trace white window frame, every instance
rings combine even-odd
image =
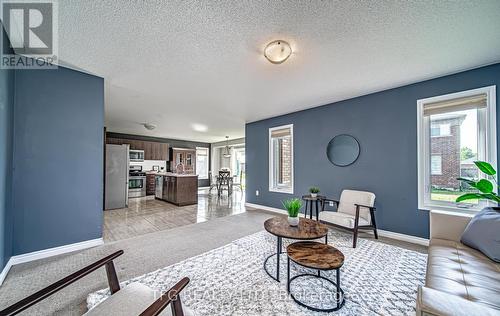
[[[424,104],[483,94],[487,94],[487,107],[484,111],[484,115],[478,115],[478,121],[481,126],[485,126],[486,135],[483,136],[486,138],[485,158],[491,165],[497,168],[497,145],[496,122],[496,85],[454,93],[433,97],[417,100],[417,158],[418,164],[417,168],[418,172],[418,208],[421,210],[429,210],[433,209],[437,210],[460,211],[477,211],[491,203],[485,202],[481,202],[475,206],[466,207],[465,203],[463,208],[450,202],[430,201],[430,176],[431,172],[430,159],[432,153],[430,153],[430,118],[423,117],[423,112]],[[482,151],[482,144],[478,144],[478,152]]]
[[[270,192],[274,192],[292,194],[294,193],[294,141],[293,124],[284,125],[270,128],[269,129],[269,137],[268,141],[269,145],[269,189]],[[273,183],[274,183],[273,179],[274,175],[274,163],[273,165],[274,157],[274,153],[272,145],[272,132],[275,130],[286,129],[288,128],[290,129],[291,145],[290,144],[291,152],[291,182],[290,187],[274,187]]]
[[[210,169],[210,148],[206,147],[196,147],[196,153],[195,157],[196,161],[196,168],[198,165],[197,160],[198,154],[198,150],[205,150],[207,154],[207,156],[206,154],[208,160],[207,163],[207,174],[205,175],[198,175],[198,178],[203,180],[208,179],[209,179]],[[197,173],[197,170],[194,171]]]

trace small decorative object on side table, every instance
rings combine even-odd
[[[284,206],[288,213],[288,223],[292,226],[298,226],[299,222],[299,217],[298,217],[300,210],[302,206],[302,202],[300,199],[294,198],[293,199],[289,199],[282,201],[283,206]]]
[[[321,195],[317,195],[314,197],[311,195],[305,195],[301,197],[303,198],[301,199],[305,201],[305,204],[304,217],[307,218],[307,213],[309,209],[309,218],[312,219],[313,213],[313,205],[315,205],[316,215],[316,220],[320,219],[319,218],[319,212],[323,205],[322,203],[326,197]]]
[[[313,198],[317,198],[318,193],[320,193],[320,188],[318,187],[314,187],[314,186],[309,188],[310,196]]]

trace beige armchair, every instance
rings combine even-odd
[[[319,215],[319,220],[333,225],[339,227],[349,230],[353,232],[353,248],[356,247],[358,233],[359,229],[368,229],[373,230],[376,239],[378,239],[378,235],[376,227],[376,223],[374,214],[376,209],[374,206],[375,200],[375,194],[370,192],[350,190],[343,190],[339,201],[330,199],[325,199],[323,202],[322,210]],[[330,203],[336,204],[336,212],[327,210],[325,210],[325,206]]]

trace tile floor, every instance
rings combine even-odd
[[[181,226],[202,222],[216,218],[245,212],[244,204],[245,200],[244,192],[235,189],[232,196],[228,197],[226,192],[219,198],[215,189],[210,194],[207,188],[198,190],[198,204],[194,205],[179,207],[161,200],[155,200],[154,197],[136,198],[129,199],[129,206],[126,208],[107,211],[104,212],[104,229],[103,234],[105,242],[108,242],[130,238],[145,234]]]

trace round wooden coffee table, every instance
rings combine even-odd
[[[273,218],[266,220],[263,227],[270,233],[277,237],[277,248],[276,253],[269,255],[264,262],[264,269],[269,276],[279,282],[280,281],[279,272],[280,254],[283,253],[282,248],[282,238],[285,238],[299,240],[311,240],[325,237],[325,244],[327,244],[328,227],[325,225],[317,221],[305,218],[299,218],[299,226],[290,226],[286,217],[273,217]],[[267,262],[273,256],[277,256],[276,271],[276,277],[270,274],[267,268]]]
[[[290,244],[287,248],[287,269],[287,291],[295,302],[302,306],[315,311],[328,312],[339,310],[344,304],[344,293],[340,286],[340,269],[344,262],[344,256],[341,251],[329,245],[311,241],[303,241]],[[290,283],[297,278],[309,276],[316,277],[327,281],[336,287],[335,296],[335,307],[325,309],[308,305],[297,299],[290,291]],[[317,275],[308,273],[297,275],[290,279],[290,261],[304,267],[317,270]],[[336,283],[320,274],[321,271],[329,271],[336,270]]]

